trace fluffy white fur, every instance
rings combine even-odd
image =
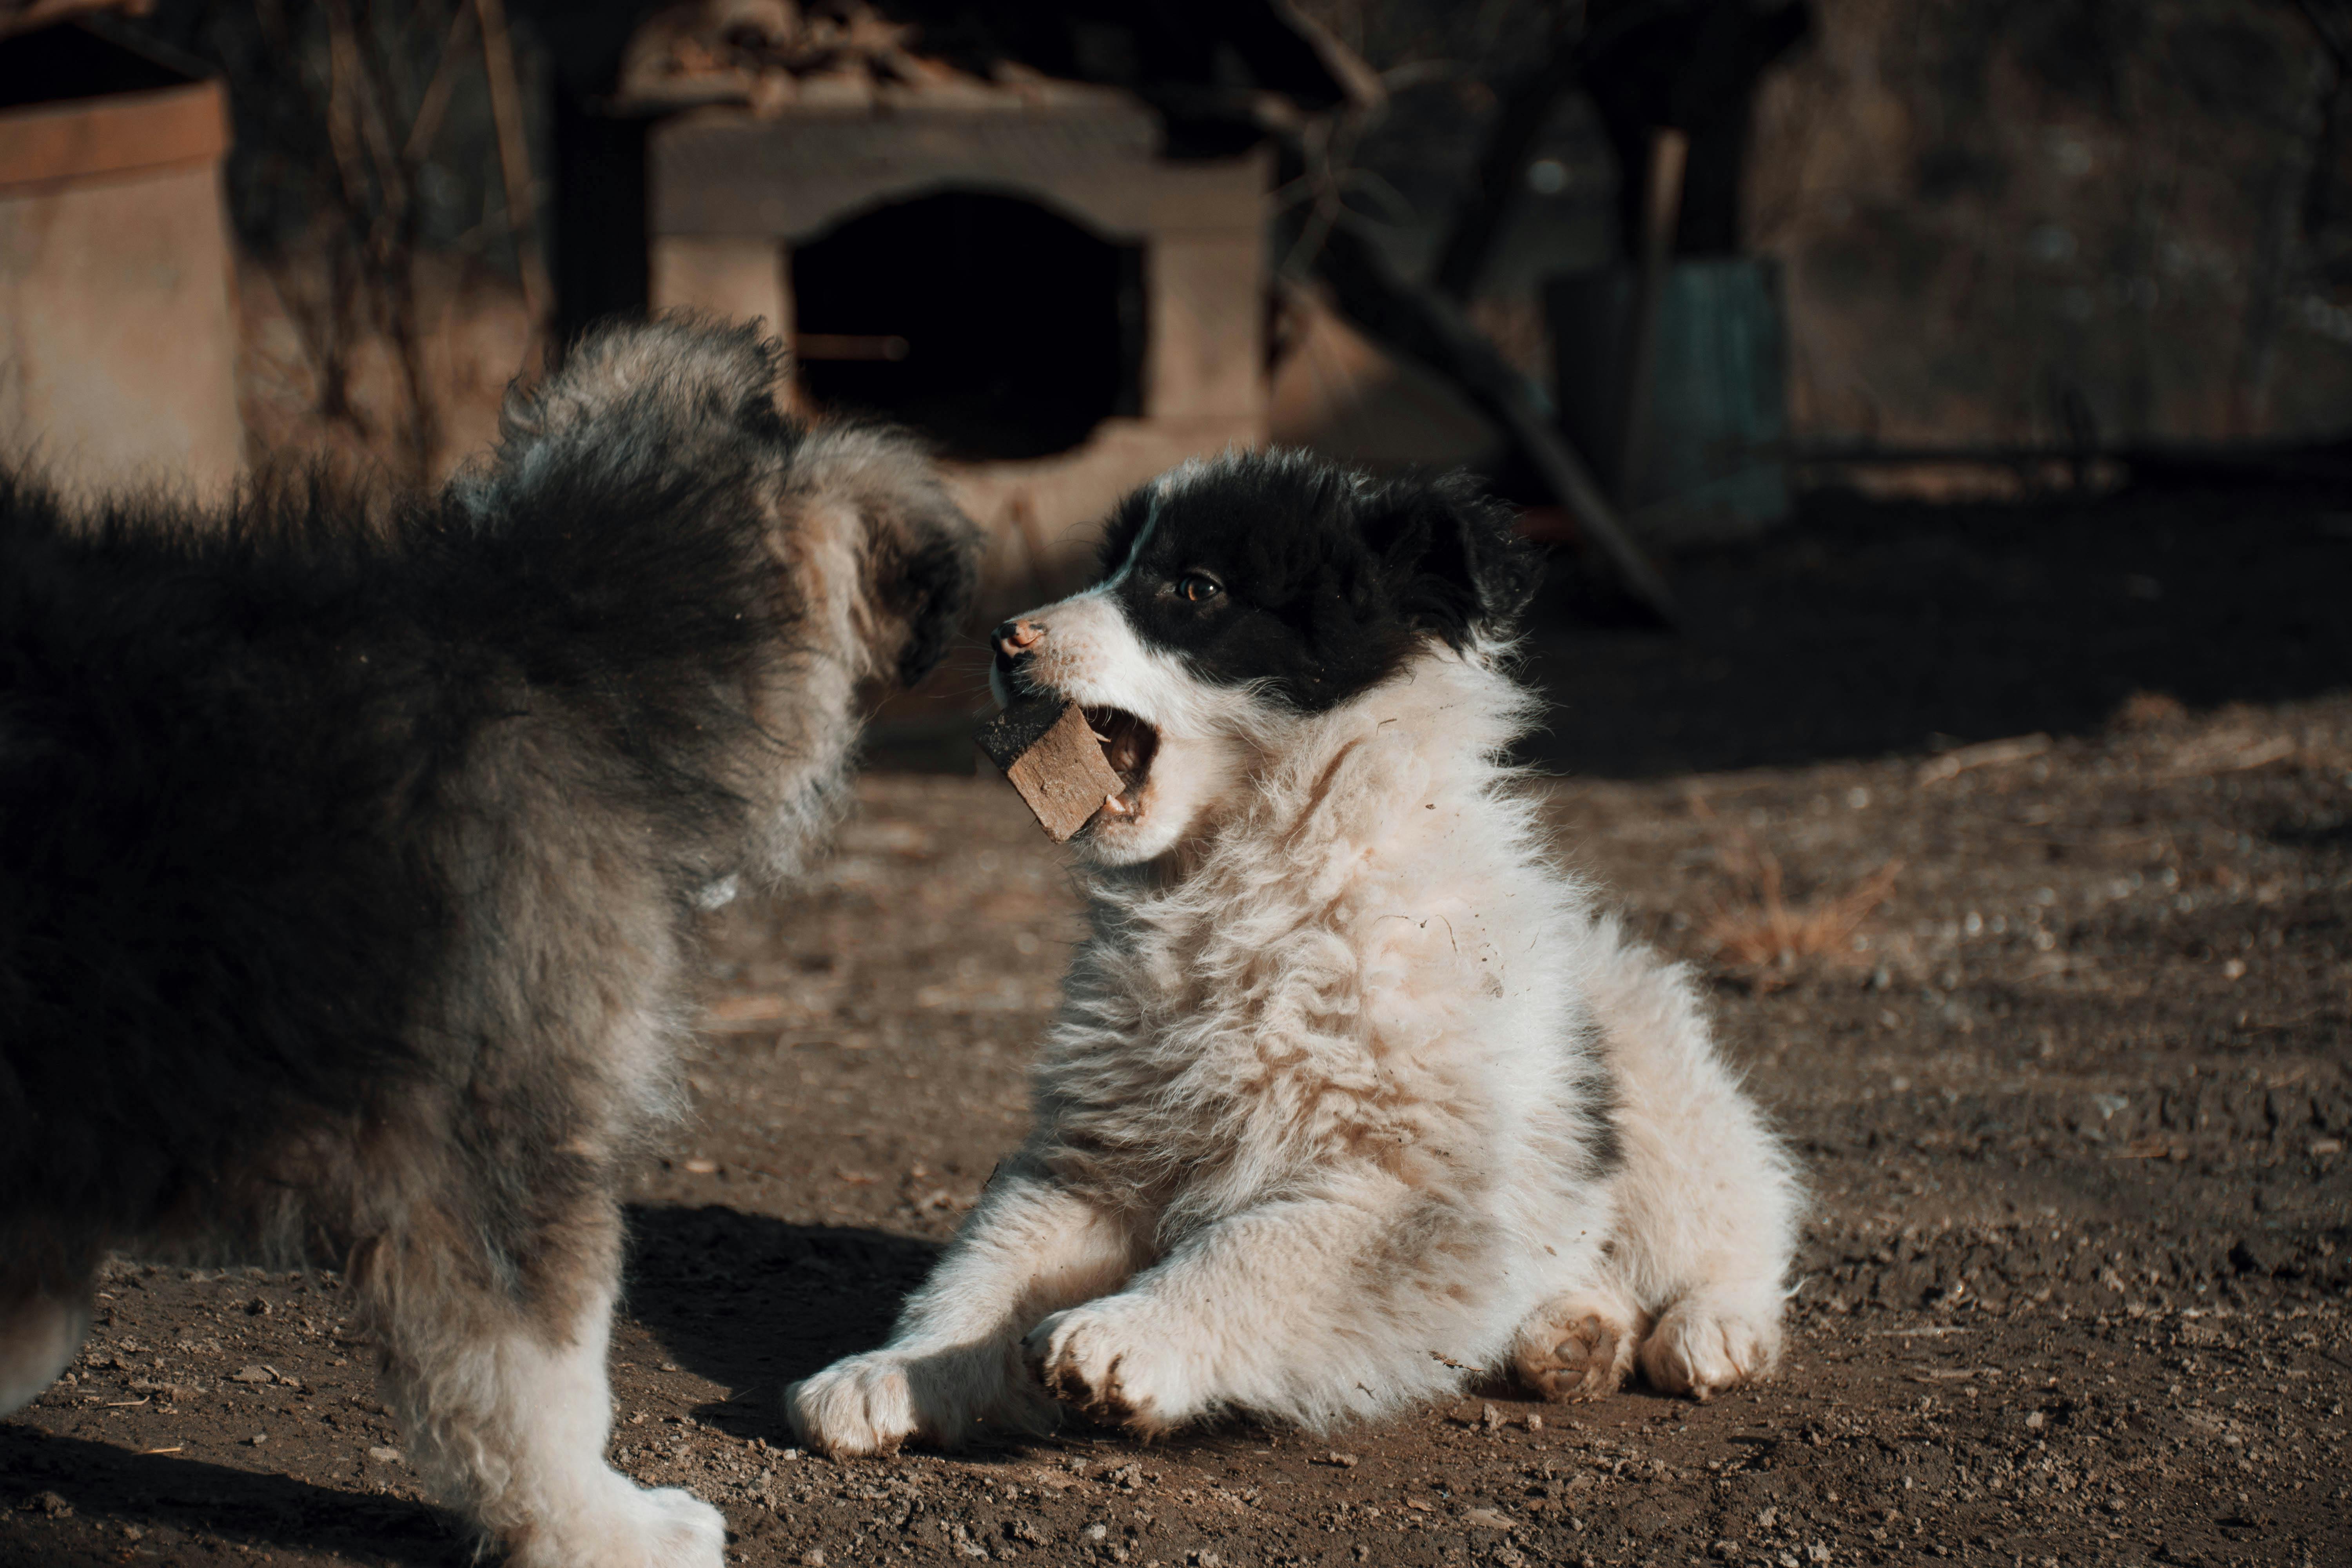
[[[678,1488],[641,1488],[604,1460],[614,1415],[607,1365],[614,1293],[608,1286],[591,1296],[566,1342],[550,1343],[522,1331],[478,1342],[422,1377],[400,1368],[386,1384],[410,1436],[415,1458],[438,1496],[452,1500],[505,1542],[511,1568],[642,1568],[723,1563],[726,1523],[718,1510]]]
[[[791,1418],[806,1442],[839,1453],[887,1453],[910,1437],[953,1446],[982,1422],[1034,1428],[1051,1420],[1054,1399],[1149,1434],[1232,1409],[1321,1429],[1456,1391],[1475,1373],[1510,1370],[1552,1398],[1606,1394],[1636,1365],[1658,1387],[1700,1398],[1768,1373],[1780,1352],[1782,1289],[1801,1200],[1788,1160],[1717,1052],[1687,974],[1635,943],[1548,858],[1535,808],[1496,758],[1527,721],[1533,700],[1483,653],[1430,646],[1398,676],[1326,714],[1307,716],[1192,677],[1179,659],[1138,639],[1100,587],[1033,614],[1038,684],[1140,716],[1159,731],[1160,752],[1129,816],[1104,815],[1086,837],[1091,925],[1035,1073],[1035,1131],[1001,1173],[883,1349],[846,1359],[788,1391]]]

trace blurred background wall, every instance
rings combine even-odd
[[[233,482],[246,456],[236,402],[240,343],[231,297],[236,258],[221,204],[221,163],[229,143],[226,103],[219,81],[205,79],[202,64],[109,41],[76,26],[40,25],[72,7],[50,1],[46,15],[0,15],[0,454],[69,485],[158,484],[213,494]]]
[[[2352,395],[2352,111],[2343,47],[2352,13],[2321,0],[1818,0],[1817,37],[1761,92],[1748,206],[1754,244],[1787,260],[1793,324],[1791,393],[1799,428],[1824,436],[2005,440],[2064,435],[2070,398],[2105,432],[2123,439],[2341,435]]]
[[[2087,420],[2101,442],[2333,437],[2352,420],[2352,102],[2344,51],[2352,9],[2318,0],[1805,0],[1810,27],[1758,80],[1738,189],[1738,248],[1778,260],[1786,292],[1789,431],[1798,442],[1976,445],[2077,441]],[[1314,0],[1309,8],[1384,72],[1391,98],[1353,147],[1353,204],[1410,270],[1430,268],[1503,96],[1549,49],[1568,5]],[[1542,132],[1525,197],[1479,286],[1474,311],[1514,360],[1536,375],[1554,374],[1541,291],[1545,279],[1602,267],[1626,245],[1619,199],[1623,161],[1584,83],[1564,95]],[[1384,442],[1378,409],[1349,411],[1323,388],[1355,351],[1332,344],[1318,376],[1276,374],[1282,428],[1375,456]],[[1394,394],[1402,416],[1443,397],[1410,384]],[[1300,336],[1320,349],[1332,329],[1318,321]],[[1449,450],[1474,450],[1472,429],[1457,427]],[[1439,438],[1427,422],[1415,456]]]

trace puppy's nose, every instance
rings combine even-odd
[[[1013,619],[1000,625],[992,635],[992,640],[1001,661],[1008,662],[1023,656],[1043,637],[1043,628],[1025,619]]]

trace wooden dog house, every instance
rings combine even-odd
[[[1179,462],[1266,439],[1267,205],[1274,160],[1248,116],[1345,98],[1346,63],[1302,23],[1264,4],[1204,4],[1191,38],[1138,37],[1125,21],[1063,17],[1076,43],[1041,48],[1055,76],[999,50],[992,60],[926,55],[924,25],[858,5],[820,12],[743,2],[669,12],[641,26],[624,55],[616,105],[642,120],[648,304],[767,319],[796,347],[796,395],[809,409],[876,413],[923,431],[948,458],[960,500],[989,532],[982,613],[1004,612],[1066,587],[1091,557],[1093,523],[1125,490]],[[1226,130],[1204,138],[1184,115],[1223,91]],[[1165,61],[1174,53],[1201,63],[1197,81],[1171,95]]]
[[[1076,527],[1101,515],[1123,490],[1188,458],[1265,439],[1264,205],[1269,165],[1264,153],[1175,164],[1159,157],[1157,121],[1142,105],[1115,98],[1029,109],[919,108],[886,116],[811,112],[762,121],[743,110],[698,112],[657,127],[649,142],[653,303],[761,317],[782,326],[800,349],[800,388],[813,401],[900,416],[941,441],[967,510],[992,531],[991,585],[1021,595],[1066,575]]]

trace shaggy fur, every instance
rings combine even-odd
[[[1703,1399],[1773,1366],[1800,1197],[1789,1161],[1715,1050],[1689,978],[1634,942],[1547,858],[1535,808],[1497,759],[1537,708],[1498,663],[1534,577],[1505,512],[1454,481],[1384,483],[1279,455],[1181,469],[1129,501],[1112,525],[1098,584],[999,628],[998,695],[1056,692],[1083,704],[1124,784],[1082,837],[1091,921],[1035,1076],[1035,1123],[882,1350],[845,1360],[790,1391],[792,1417],[806,1440],[840,1453],[887,1452],[910,1437],[953,1445],[981,1422],[1037,1426],[1057,1401],[1148,1435],[1234,1409],[1321,1429],[1458,1390],[1474,1374],[1508,1370],[1555,1399],[1605,1395],[1637,1366],[1658,1387]]]
[[[26,1404],[64,1370],[89,1325],[94,1268],[107,1251],[307,1258],[342,1266],[415,1458],[445,1496],[531,1568],[705,1568],[722,1560],[719,1515],[681,1491],[642,1491],[607,1467],[605,1349],[622,1246],[615,1184],[650,1130],[673,1113],[695,908],[738,877],[785,877],[835,819],[862,683],[918,676],[938,658],[969,594],[971,534],[919,453],[890,435],[793,426],[775,410],[776,351],[751,334],[674,324],[614,330],[583,343],[540,389],[510,398],[496,454],[436,497],[404,500],[377,521],[325,488],[242,499],[219,516],[138,502],[80,517],[23,479],[0,480],[0,1414]]]

